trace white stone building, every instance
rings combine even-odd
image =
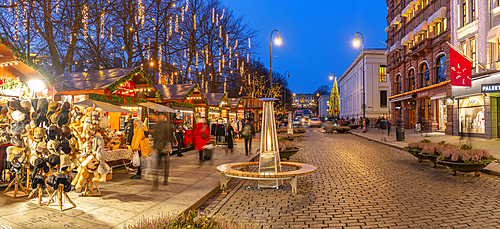
[[[328,108],[330,107],[329,102],[330,96],[328,95],[321,95],[318,101],[318,116],[321,117],[327,117],[328,115]]]
[[[363,75],[363,61],[365,68],[366,108],[366,117],[371,119],[374,124],[377,118],[382,115],[389,116],[389,106],[388,97],[391,93],[389,78],[386,73],[386,66],[387,58],[385,54],[386,49],[365,49],[365,54],[362,58],[362,51],[345,71],[338,80],[339,91],[340,95],[340,117],[349,118],[353,117],[358,121],[363,115],[362,103]]]

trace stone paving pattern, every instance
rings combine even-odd
[[[304,180],[298,181],[298,195],[292,196],[289,180],[279,189],[257,189],[257,181],[236,179],[229,182],[227,195],[221,195],[220,191],[199,208],[210,215],[219,214],[229,217],[252,221],[260,224],[264,228],[500,228],[500,195],[496,189],[500,184],[499,177],[483,173],[479,178],[470,173],[460,173],[456,176],[451,176],[450,170],[440,165],[436,168],[431,168],[430,163],[420,163],[411,155],[404,151],[350,134],[323,134],[319,129],[309,130],[307,134],[310,140],[303,142],[303,150],[292,157],[293,161],[313,164],[318,167],[318,171],[310,175]]]

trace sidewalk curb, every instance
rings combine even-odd
[[[383,142],[373,139],[367,137],[359,134],[358,133],[348,132],[349,133],[356,136],[363,138],[370,141],[377,142],[377,143],[385,145],[396,149],[403,150],[403,148],[397,146],[384,142]],[[500,172],[492,170],[490,170],[485,168],[485,169],[480,170],[480,172],[486,173],[491,175],[500,176]]]
[[[182,212],[182,214],[189,212],[191,210],[197,209],[198,208],[211,197],[217,193],[220,189],[220,181],[217,186],[212,189],[206,194],[193,204]],[[258,158],[259,154],[257,154],[253,157],[248,161],[253,161]],[[215,174],[220,174],[220,172],[216,171],[218,172],[213,173],[211,176]]]

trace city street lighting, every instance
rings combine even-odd
[[[332,72],[330,72],[329,80],[333,80],[335,76],[335,74],[332,70]]]
[[[283,87],[284,91],[284,104],[285,114],[287,111],[287,102],[286,98],[287,92],[285,87]],[[288,72],[288,78],[290,78],[290,73],[287,69],[287,71],[285,71],[285,75],[286,77]]]
[[[275,29],[275,30],[272,31],[270,37],[270,75],[269,75],[271,83],[271,88],[272,86],[272,69],[271,71],[272,67],[272,37],[274,32],[276,31],[277,33],[277,37],[275,42],[278,46],[279,44],[280,46],[281,42],[279,38],[279,31]]]
[[[362,101],[363,119],[367,118],[366,117],[366,113],[365,96],[365,77],[364,52],[364,38],[361,32],[356,32],[355,37],[356,35],[354,42],[353,40],[353,45],[356,47],[358,47],[360,43],[359,42],[357,38],[358,33],[361,37],[362,41],[362,56],[363,68],[362,83],[363,87],[362,92]]]

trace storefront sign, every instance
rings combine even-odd
[[[482,84],[481,87],[481,93],[485,93],[500,92],[500,84]]]
[[[417,94],[417,98],[426,97],[428,97],[429,92],[427,91],[423,92],[421,92]]]

